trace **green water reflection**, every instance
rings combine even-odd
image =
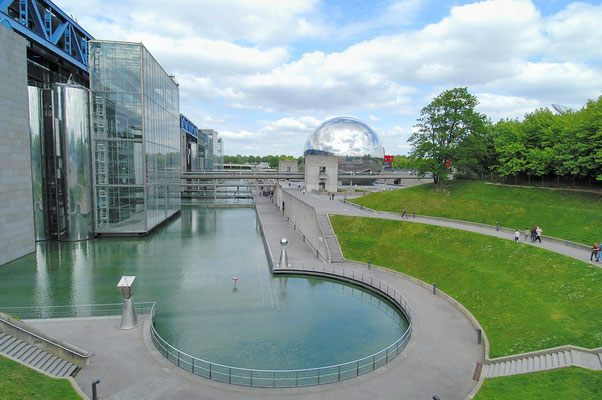
[[[115,286],[122,275],[137,275],[135,301],[158,301],[156,328],[162,337],[181,350],[206,360],[245,368],[268,369],[291,369],[316,367],[350,361],[381,350],[395,341],[407,327],[407,321],[385,301],[359,288],[326,279],[295,276],[271,276],[253,209],[183,208],[181,216],[148,237],[93,240],[73,243],[46,242],[39,244],[36,253],[0,267],[0,309],[13,306],[118,303],[123,301]],[[236,276],[238,280],[236,291],[231,278]]]

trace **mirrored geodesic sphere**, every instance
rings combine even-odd
[[[304,155],[315,154],[335,155],[339,157],[339,169],[343,171],[369,171],[376,172],[381,170],[384,156],[384,149],[377,134],[365,123],[357,119],[349,117],[336,117],[323,122],[306,141]]]

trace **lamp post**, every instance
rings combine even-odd
[[[119,324],[118,329],[126,330],[136,328],[142,323],[138,321],[133,298],[133,287],[136,276],[122,276],[117,286],[121,294],[124,298],[124,303],[120,325]]]
[[[288,238],[284,237],[280,239],[281,250],[279,264],[279,268],[288,268],[289,266],[286,248],[290,246],[290,242]]]

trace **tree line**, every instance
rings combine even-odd
[[[591,100],[580,110],[556,114],[547,109],[538,109],[526,115],[523,121],[516,119],[503,119],[494,124],[488,117],[474,110],[479,101],[464,88],[455,88],[443,92],[428,105],[422,109],[410,141],[412,148],[410,155],[404,162],[423,172],[432,172],[436,183],[446,180],[451,172],[470,178],[495,175],[502,178],[526,181],[555,177],[558,181],[602,181],[602,95],[596,100]]]
[[[303,157],[297,157],[286,155],[278,155],[256,156],[251,155],[249,156],[245,156],[238,154],[234,156],[224,155],[224,163],[229,164],[257,164],[263,162],[269,163],[270,168],[278,168],[279,162],[281,160],[296,160],[299,162],[299,166],[303,164]]]

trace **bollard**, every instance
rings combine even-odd
[[[369,270],[371,266],[371,262],[369,259],[368,264],[368,268]]]
[[[416,218],[416,212],[414,209],[413,214],[413,218]]]
[[[319,250],[316,250],[316,258],[319,258]]]
[[[92,387],[92,398],[93,400],[97,400],[98,399],[97,394],[97,390],[96,385],[100,383],[100,380],[98,379],[94,381],[93,380]]]
[[[360,209],[364,210],[363,209],[363,204],[360,204]]]
[[[306,238],[304,234],[303,237],[303,242],[305,242]]]
[[[477,343],[479,346],[482,342],[482,330],[478,328],[476,329],[477,333]]]
[[[436,289],[437,291],[436,287],[436,283],[433,283],[433,295],[436,295]]]
[[[499,222],[496,222],[496,231],[499,231]]]

